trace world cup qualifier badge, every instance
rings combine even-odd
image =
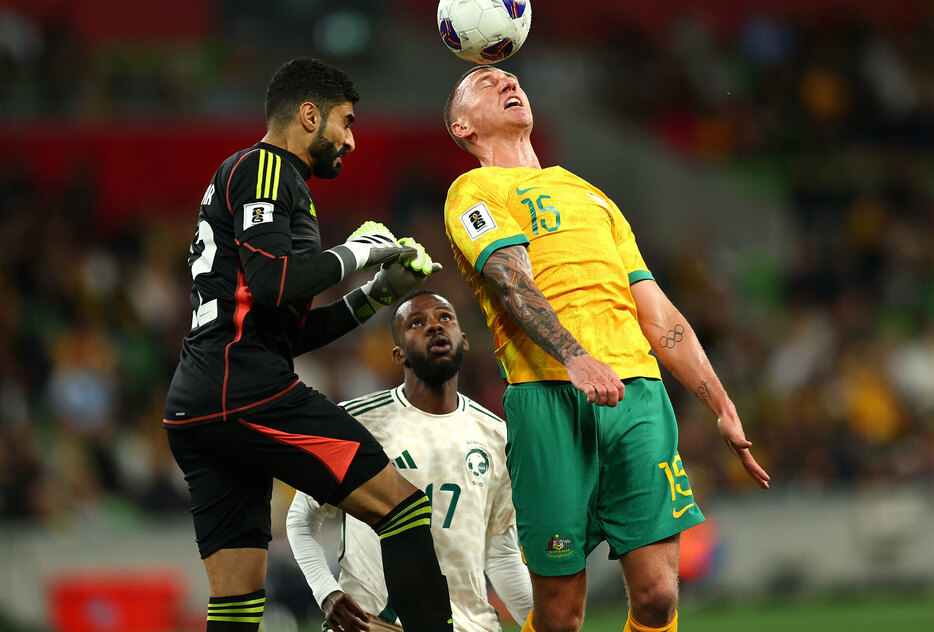
[[[562,539],[559,534],[555,534],[555,536],[551,538],[546,547],[546,556],[553,559],[559,559],[567,556],[573,553],[570,539]]]

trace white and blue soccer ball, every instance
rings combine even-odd
[[[529,34],[531,22],[531,6],[529,0],[440,0],[438,7],[438,27],[444,44],[456,55],[462,59],[480,64],[491,64],[504,60],[519,50]]]

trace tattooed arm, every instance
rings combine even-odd
[[[667,297],[655,281],[648,279],[632,284],[631,291],[636,305],[639,324],[652,349],[660,360],[675,376],[688,389],[709,409],[719,417],[735,411],[735,407],[720,383],[694,331],[686,319]]]
[[[736,409],[717,376],[693,329],[681,313],[670,301],[654,280],[644,280],[631,285],[631,291],[636,305],[640,327],[660,361],[710,410],[717,416],[718,430],[729,448],[740,460],[751,477],[765,490],[769,487],[769,476],[758,464],[749,452],[750,443],[746,438]]]
[[[524,246],[515,245],[497,249],[488,259],[481,271],[482,276],[489,282],[506,310],[516,323],[529,338],[567,368],[570,381],[574,386],[587,395],[589,402],[601,405],[615,406],[624,394],[624,385],[610,366],[591,357],[573,336],[560,322],[554,310],[535,283],[531,262]]]

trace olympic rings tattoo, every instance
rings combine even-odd
[[[673,329],[668,331],[667,334],[659,339],[659,345],[663,348],[668,348],[673,349],[677,343],[682,342],[685,329],[683,325],[679,324],[676,324]]]

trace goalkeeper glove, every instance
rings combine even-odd
[[[414,271],[423,274],[426,279],[428,275],[439,272],[442,268],[441,264],[433,261],[427,253],[422,245],[409,236],[398,240],[399,245],[415,248],[416,254],[410,259],[404,261],[404,265]]]
[[[423,247],[412,238],[405,238],[399,242],[405,242],[417,251],[415,258],[405,263],[396,262],[391,264],[384,264],[371,281],[344,296],[344,300],[358,324],[362,324],[380,309],[393,303],[406,295],[424,282],[428,276],[441,270],[441,264],[433,262]],[[417,262],[417,266],[412,266],[412,262]]]
[[[349,236],[346,242],[326,251],[336,255],[341,264],[341,280],[353,272],[380,264],[387,264],[399,261],[407,261],[417,255],[416,249],[408,245],[400,245],[386,226],[381,223],[371,221],[367,221]]]

